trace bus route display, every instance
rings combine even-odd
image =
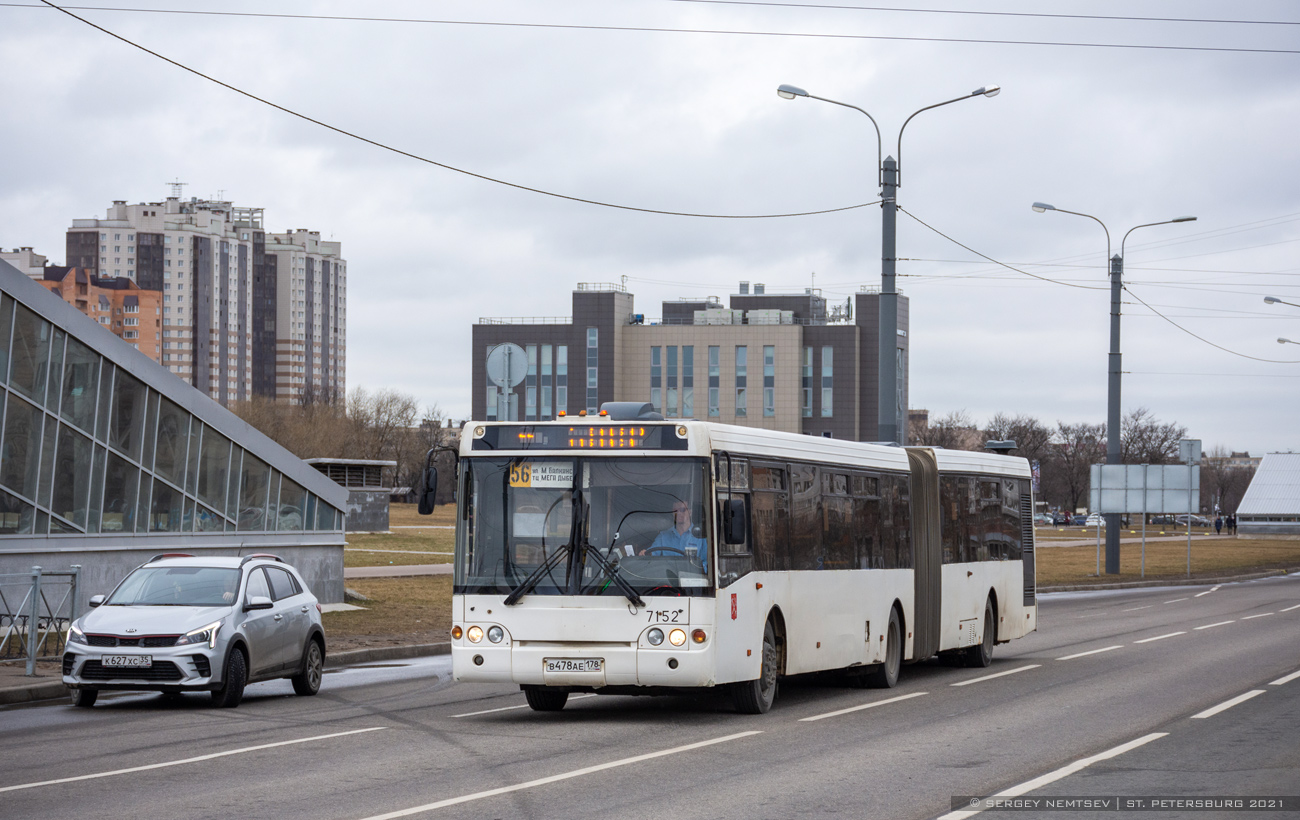
[[[677,436],[676,425],[610,424],[560,425],[513,425],[485,426],[483,435],[472,440],[472,450],[548,450],[553,451],[686,450],[688,442],[686,438]]]

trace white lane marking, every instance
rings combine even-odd
[[[1300,609],[1300,605],[1296,605],[1280,610],[1280,612],[1288,612],[1296,609]]]
[[[1279,686],[1285,684],[1293,680],[1300,678],[1300,671],[1297,671],[1272,682],[1268,685]]]
[[[1216,591],[1221,587],[1216,586],[1204,592],[1196,594],[1193,598],[1198,598]]]
[[[1249,700],[1266,692],[1258,689],[1252,690],[1192,716],[1192,719],[1203,719],[1211,717],[1234,706]]]
[[[650,753],[639,755],[517,784],[447,799],[410,808],[364,818],[364,820],[386,820],[418,814],[449,806],[456,805],[563,781],[606,770],[706,747],[760,734],[762,731],[748,731]]]
[[[1005,671],[951,684],[950,685],[954,687],[964,686],[997,678],[1040,667],[1041,665],[1037,664],[1033,664]]]
[[[877,701],[801,719],[800,722],[810,722],[871,708],[887,704],[906,700],[928,694],[925,692],[917,692]]]
[[[1175,599],[1168,601],[1163,602],[1167,604],[1179,602],[1190,599],[1185,597],[1183,598]]]
[[[1113,758],[1165,736],[1169,733],[1158,732],[1147,735],[1095,755],[1071,763],[1059,769],[1010,788],[991,796],[995,798],[1017,797],[1078,772],[1097,762]],[[963,820],[979,813],[984,809],[979,808],[953,811],[941,816],[938,820]]]
[[[452,718],[459,718],[486,714],[524,708],[528,707],[528,703],[509,706],[453,715]],[[568,700],[570,701],[585,698],[596,697],[595,693],[571,695]]]
[[[1186,634],[1186,631],[1177,631],[1179,632],[1170,633],[1145,639],[1134,641],[1135,644],[1141,644],[1161,640],[1170,637]]]
[[[1240,620],[1245,620],[1263,617],[1265,617],[1275,613],[1269,612],[1249,616],[1245,616]]]
[[[1202,630],[1228,624],[1235,622],[1235,620],[1229,620],[1200,626],[1194,627],[1195,630]]]
[[[1103,648],[1074,654],[1055,659],[1057,660],[1068,660],[1115,650],[1123,647],[1123,645],[1116,645]]]
[[[388,727],[371,727],[367,728],[271,743],[203,755],[184,759],[86,775],[74,776],[38,782],[16,785],[0,788],[0,792],[6,792],[84,780],[96,779],[211,760],[222,757],[308,742],[352,735],[381,730]]]
[[[1147,608],[1151,608],[1155,605],[1148,605],[1144,606],[1122,610],[1122,612],[1129,612],[1142,610]]]

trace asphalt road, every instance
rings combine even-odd
[[[0,818],[197,818],[647,818],[932,818],[950,814],[954,796],[1298,796],[1300,788],[1300,581],[1300,575],[1230,585],[1044,595],[1037,634],[999,647],[990,669],[957,669],[930,662],[907,667],[894,690],[854,690],[834,680],[785,681],[773,712],[762,716],[737,715],[724,697],[677,698],[573,697],[563,713],[533,713],[513,687],[453,684],[446,657],[333,671],[316,698],[295,698],[286,682],[254,685],[237,711],[214,711],[200,696],[170,702],[156,695],[104,695],[92,711],[57,704],[0,709]],[[1196,812],[1194,817],[1284,817],[1296,814]],[[1112,812],[1060,814],[1064,818],[1117,816]],[[1044,816],[987,811],[983,818]]]

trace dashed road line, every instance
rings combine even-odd
[[[621,759],[513,785],[446,799],[370,817],[362,820],[388,820],[423,813],[450,806],[457,805],[546,785],[662,757],[673,755],[753,736],[762,733],[761,731],[748,731],[663,750]]]
[[[1249,616],[1245,616],[1240,620],[1246,620],[1264,617],[1274,614],[1275,613],[1270,612],[1266,613],[1262,613],[1254,615]]]
[[[1200,626],[1194,627],[1195,630],[1202,630],[1224,625],[1230,624],[1235,622],[1235,618],[1234,620],[1230,620],[1208,624]]]
[[[1130,612],[1142,610],[1147,608],[1151,608],[1155,605],[1148,605],[1144,606],[1122,610],[1122,612]]]
[[[206,761],[228,756],[309,742],[353,735],[381,730],[388,727],[371,727],[366,728],[252,746],[177,760],[151,764],[110,771],[10,786],[0,788],[0,792],[6,792],[78,781],[102,778]]]
[[[1280,610],[1280,612],[1288,612],[1293,610],[1300,609],[1300,604],[1293,606]]]
[[[1123,648],[1123,645],[1116,645],[1103,648],[1074,654],[1055,659],[1060,661],[1073,659],[1106,652],[1118,649]]]
[[[1257,690],[1252,690],[1201,712],[1192,716],[1192,719],[1206,719],[1266,692],[1259,688]]]
[[[515,705],[453,715],[452,718],[460,718],[481,715],[524,708],[529,707],[527,703]],[[585,698],[596,697],[594,692],[589,694],[584,694],[570,695],[569,701]]]
[[[956,687],[965,686],[981,682],[1014,674],[1032,669],[1038,668],[1042,665],[1036,664],[1025,666],[972,679],[950,684],[950,686]]]
[[[1269,685],[1278,686],[1283,685],[1293,680],[1300,679],[1300,671],[1297,671],[1269,683]]]
[[[859,705],[831,712],[800,719],[800,722],[810,722],[854,712],[905,700],[929,694],[925,692],[917,692]]]
[[[1180,635],[1186,634],[1185,630],[1176,632],[1170,633],[1149,638],[1134,641],[1135,644],[1142,644]]]
[[[1218,586],[1216,586],[1204,592],[1196,594],[1193,598],[1198,598],[1216,591],[1221,588]]]
[[[1185,598],[1174,599],[1169,601],[1165,601],[1164,603],[1167,604],[1179,602],[1189,600],[1189,598],[1183,597]]]
[[[1165,731],[1149,734],[1092,756],[1071,763],[1061,768],[995,794],[991,798],[1005,798],[1016,797],[1050,784],[1082,770],[1095,763],[1113,758],[1168,735]],[[963,820],[980,813],[983,808],[972,808],[953,811],[941,816],[938,820]]]

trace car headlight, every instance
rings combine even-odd
[[[665,636],[662,630],[656,627],[649,630],[646,636],[647,641],[654,646],[660,646],[664,640]]]
[[[84,645],[88,645],[88,642],[83,631],[74,623],[69,626],[65,641],[65,643],[75,643]]]
[[[681,629],[674,629],[670,631],[668,638],[671,645],[680,647],[685,644],[687,637],[685,631]]]
[[[471,627],[466,631],[466,635],[469,641],[473,643],[480,643],[484,636],[483,629],[476,625]]]
[[[175,645],[194,645],[207,643],[210,648],[214,648],[218,632],[224,621],[219,620],[203,627],[193,630],[178,638]]]
[[[504,632],[502,628],[494,625],[488,628],[486,635],[489,641],[493,643],[500,643],[504,637]]]

